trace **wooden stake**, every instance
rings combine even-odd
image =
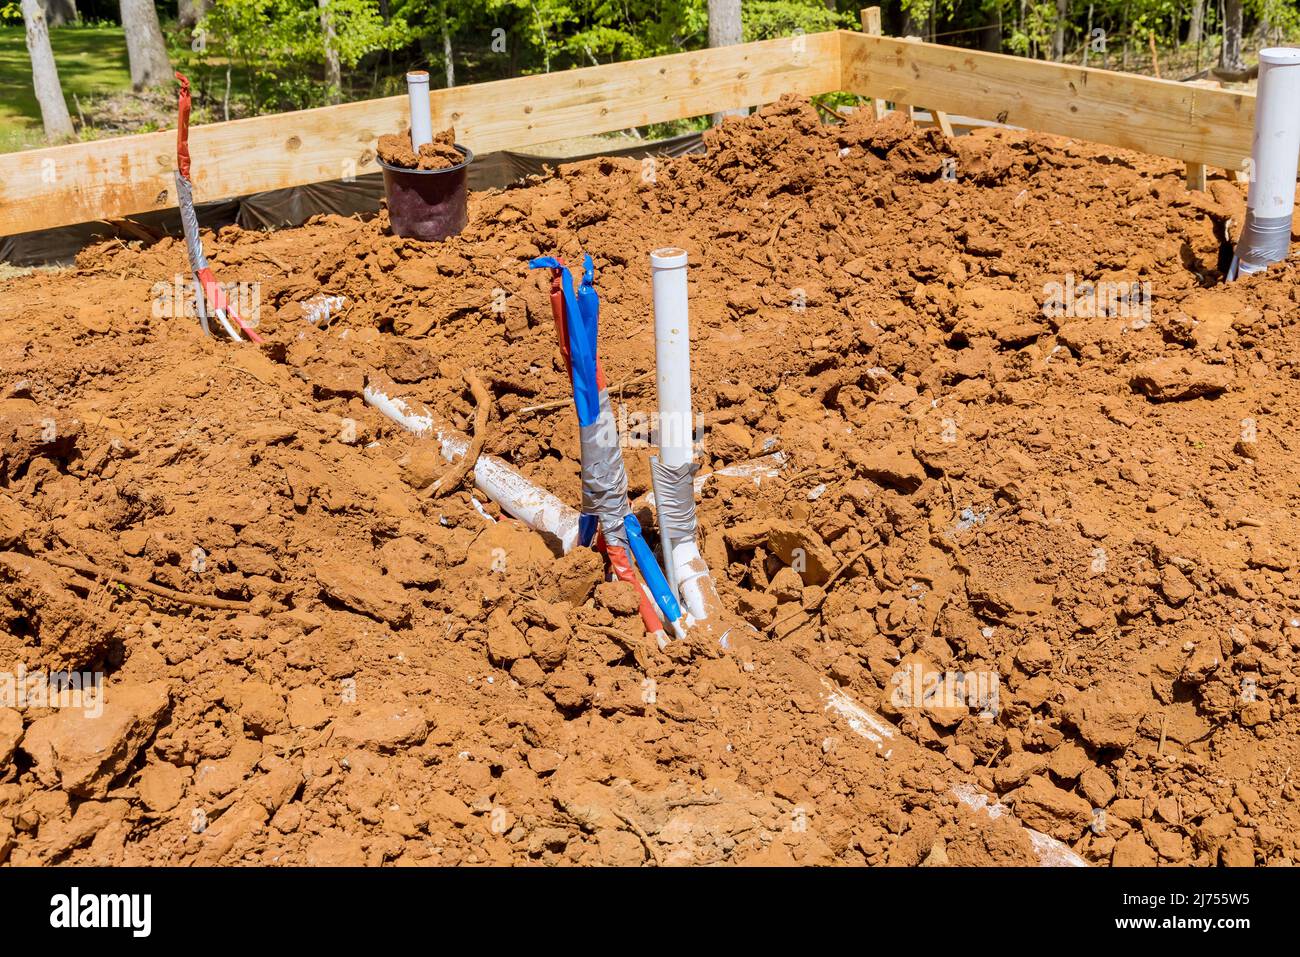
[[[860,10],[860,16],[863,31],[869,35],[878,36],[882,35],[882,20],[881,9],[878,5]],[[873,96],[872,101],[876,120],[883,119],[887,111],[887,105],[881,97]]]

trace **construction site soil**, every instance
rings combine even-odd
[[[182,242],[94,247],[70,270],[5,279],[0,295],[0,669],[105,672],[95,707],[0,707],[0,860],[13,864],[1036,864],[1281,865],[1300,856],[1297,507],[1297,274],[1294,264],[1224,285],[1220,240],[1242,216],[1243,186],[1216,177],[1209,193],[1187,192],[1177,163],[1019,131],[983,130],[951,140],[895,115],[824,125],[807,100],[789,98],[709,133],[707,155],[650,161],[606,159],[567,166],[516,189],[471,195],[469,227],[443,245],[392,238],[384,222],[325,218],[268,234],[227,227],[204,241],[218,278],[259,303],[263,347],[206,337],[174,293],[189,272]],[[689,250],[694,390],[702,424],[701,544],[725,603],[755,629],[727,644],[694,635],[661,648],[643,632],[631,586],[602,581],[602,559],[585,549],[562,556],[469,487],[434,497],[429,486],[446,468],[433,441],[406,434],[362,399],[368,382],[474,432],[473,372],[493,395],[484,447],[576,507],[579,500],[578,432],[537,255],[594,256],[602,302],[601,354],[624,435],[632,494],[647,526],[654,355],[648,251],[668,244]],[[772,466],[754,476],[717,470],[757,459]]]

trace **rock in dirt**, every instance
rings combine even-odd
[[[710,432],[709,447],[711,454],[716,458],[728,463],[737,462],[746,459],[753,444],[753,436],[745,426],[739,423],[731,422],[718,426]]]
[[[259,737],[272,733],[281,728],[285,720],[285,707],[283,697],[270,685],[262,681],[248,680],[227,687],[223,692],[223,702],[237,713],[244,722],[247,730]]]
[[[1077,729],[1086,742],[1097,748],[1126,748],[1136,739],[1137,728],[1153,702],[1150,695],[1140,686],[1112,681],[1103,683],[1081,694],[1066,705],[1064,715]]]
[[[849,461],[863,474],[880,485],[911,493],[918,489],[927,477],[924,467],[909,447],[895,443],[872,449],[852,449],[849,453]]]
[[[81,669],[103,659],[117,638],[118,615],[93,605],[68,587],[62,571],[38,559],[14,553],[0,554],[0,662],[24,661],[30,671],[39,666],[52,669]]]
[[[576,608],[588,600],[604,578],[604,559],[592,549],[579,548],[573,550],[554,562],[544,574],[542,588],[547,597],[554,600],[567,602]]]
[[[82,433],[82,425],[80,421],[26,398],[0,399],[0,481],[6,482],[39,456],[64,460],[72,454]]]
[[[330,711],[325,705],[323,693],[318,687],[307,685],[290,691],[287,700],[287,718],[292,727],[302,729],[314,729],[322,727],[329,719]]]
[[[1083,796],[1096,808],[1103,808],[1113,799],[1116,793],[1116,788],[1109,774],[1095,766],[1086,769],[1080,777],[1079,784],[1079,789]]]
[[[767,543],[770,551],[800,574],[806,584],[824,584],[839,563],[830,549],[814,529],[787,521],[774,523],[768,530]]]
[[[598,605],[607,609],[617,615],[632,615],[638,612],[640,605],[640,598],[636,586],[628,582],[618,581],[600,583],[595,590]]]
[[[356,715],[336,719],[333,729],[333,741],[345,747],[358,747],[384,751],[393,751],[403,748],[417,746],[425,740],[428,732],[428,723],[424,714],[415,706],[404,700],[373,705],[361,709]]]
[[[1111,859],[1112,866],[1119,867],[1153,867],[1157,862],[1156,856],[1139,831],[1134,830],[1128,833],[1116,843]]]
[[[1044,776],[1039,775],[1032,778],[1023,786],[1008,795],[1007,800],[1020,820],[1027,826],[1066,842],[1073,842],[1092,821],[1092,808],[1086,800],[1053,784]]]
[[[0,708],[0,776],[3,776],[3,772],[14,753],[23,735],[23,721],[22,716],[18,711],[7,708]]]
[[[307,866],[322,867],[356,867],[366,864],[365,854],[361,841],[358,837],[336,830],[329,830],[319,836],[308,845],[306,855]]]
[[[439,583],[439,566],[443,564],[441,557],[431,548],[410,537],[400,537],[384,543],[379,552],[381,564],[386,574],[403,586],[429,586]]]
[[[315,575],[324,594],[348,608],[398,629],[410,623],[412,608],[403,588],[392,579],[379,575],[370,567],[338,563],[322,562],[316,566]]]
[[[487,648],[488,656],[492,663],[502,667],[508,667],[516,660],[527,657],[531,653],[529,645],[521,632],[511,621],[509,616],[504,609],[498,608],[489,616],[487,624]]]
[[[1230,368],[1223,366],[1214,366],[1181,356],[1157,359],[1143,364],[1136,369],[1131,378],[1132,388],[1154,401],[1175,401],[1214,396],[1223,393],[1232,382],[1233,374]]]
[[[31,518],[26,511],[8,495],[0,494],[0,549],[11,549],[24,537],[31,526]]]
[[[755,590],[740,588],[738,592],[738,611],[748,622],[757,628],[765,628],[772,623],[778,604],[777,596]]]
[[[152,811],[161,813],[171,810],[180,802],[183,793],[184,777],[181,769],[172,764],[164,763],[149,764],[141,774],[136,786],[141,802]]]
[[[116,686],[106,691],[102,714],[97,716],[83,709],[65,709],[37,720],[30,725],[21,743],[22,749],[35,761],[38,778],[49,786],[55,784],[79,797],[104,797],[114,781],[128,769],[143,746],[152,738],[170,703],[170,694],[166,682],[155,682],[151,684]]]
[[[436,445],[429,443],[416,446],[408,455],[402,469],[402,478],[414,489],[421,490],[430,486],[450,468],[440,454]]]

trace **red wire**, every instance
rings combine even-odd
[[[602,532],[598,531],[595,542],[595,549],[606,558],[617,579],[634,584],[639,598],[639,611],[647,632],[653,633],[664,630],[656,606],[642,587],[638,576],[623,548],[607,545]],[[560,269],[552,269],[551,302],[556,332],[567,371],[572,381],[572,364],[567,333],[567,325]],[[606,388],[603,370],[597,356],[597,384],[600,389]]]
[[[174,75],[180,83],[178,103],[177,157],[179,170],[183,178],[190,179],[190,170],[191,164],[188,143],[188,136],[191,107],[191,97],[189,81],[186,76],[178,72]]]

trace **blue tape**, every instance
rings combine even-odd
[[[587,547],[591,545],[594,540],[596,532],[598,528],[598,517],[594,514],[582,514],[579,518],[578,531],[579,529],[578,539],[579,545],[583,547]]]
[[[529,269],[544,268],[560,270],[563,297],[575,402],[580,426],[589,426],[595,422],[599,413],[599,392],[596,385],[596,322],[593,316],[589,330],[573,286],[573,278],[569,270],[563,267],[555,257],[537,257],[529,262]]]
[[[593,357],[598,353],[599,296],[594,286],[594,268],[592,257],[585,253],[582,278],[577,294],[578,307],[582,315],[589,346]]]
[[[624,517],[624,527],[634,560],[662,615],[667,623],[677,622],[682,616],[680,607],[666,579],[643,536],[639,521],[634,515],[629,514]]]
[[[594,424],[599,414],[599,394],[596,382],[595,331],[587,332],[585,319],[578,304],[572,275],[566,268],[561,271],[561,285],[564,298],[576,403],[578,408],[579,424],[584,427]]]

